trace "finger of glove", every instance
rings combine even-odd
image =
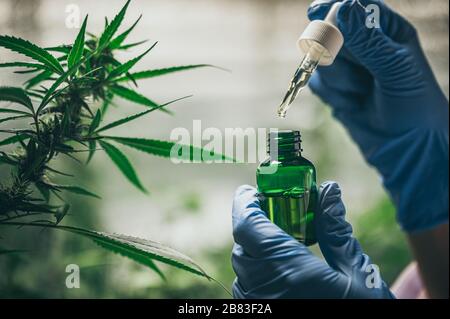
[[[237,277],[233,284],[233,294],[235,298],[254,299],[271,298],[340,298],[346,295],[349,285],[349,278],[331,268],[321,259],[314,255],[308,250],[298,250],[290,254],[275,254],[270,256],[259,258],[254,258],[246,254],[240,245],[235,244],[233,249],[232,264]]]
[[[331,267],[351,277],[354,269],[363,267],[368,259],[363,253],[358,242],[353,236],[353,231],[352,227],[345,219],[346,210],[341,198],[341,191],[338,184],[334,182],[327,182],[320,185],[319,196],[319,207],[316,219],[316,232],[320,248],[326,260]]]
[[[313,74],[309,82],[309,87],[314,94],[320,97],[321,100],[332,107],[333,115],[344,123],[350,114],[353,118],[364,111],[364,100],[367,98],[365,94],[349,93],[334,89],[327,84],[322,73],[319,71]]]
[[[356,97],[367,97],[372,89],[373,87],[373,78],[369,72],[363,67],[351,61],[348,57],[342,56],[338,56],[335,61],[331,66],[323,66],[319,67],[313,76],[319,75],[321,81],[326,87],[326,92],[332,92],[349,98]],[[349,107],[360,102],[359,100],[352,100],[347,106]],[[334,101],[329,101],[329,102],[333,108],[335,105]]]
[[[383,1],[375,0],[348,0],[344,1],[332,0],[318,0],[311,3],[307,13],[310,20],[324,20],[332,5],[337,2],[341,2],[347,6],[350,5],[354,7],[364,14],[364,27],[372,26],[376,26],[376,22],[379,23],[379,27],[383,30],[383,33],[395,42],[401,44],[408,43],[413,38],[417,36],[417,32],[413,25],[403,17],[386,5]],[[373,21],[374,18],[378,21]]]
[[[408,41],[416,43],[416,33],[414,28],[405,20],[380,1],[363,1],[366,5],[374,3],[380,10],[380,28],[367,26],[367,13],[358,1],[352,0],[345,0],[337,12],[337,24],[344,37],[344,48],[348,50],[353,58],[374,76],[382,88],[390,92],[400,90],[415,91],[423,87],[422,74],[419,67],[414,67],[417,63],[407,45],[402,45]],[[331,4],[327,2],[310,7],[309,14],[311,18],[323,18]]]
[[[259,257],[270,256],[274,254],[288,254],[300,250],[307,250],[307,248],[270,221],[260,207],[256,189],[251,186],[245,185],[238,188],[235,194],[234,199],[232,212],[233,216],[233,236],[236,243],[240,245],[247,254],[253,257]]]
[[[366,28],[366,13],[362,10],[360,6],[353,1],[346,1],[342,5],[337,14],[338,26],[344,37],[344,46],[360,64],[368,70],[375,77],[381,88],[390,92],[400,90],[414,91],[422,86],[422,74],[413,55],[406,45],[397,43],[384,33],[383,28]]]

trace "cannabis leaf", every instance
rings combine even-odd
[[[19,115],[17,116],[13,116],[5,118],[0,119],[0,123],[6,122],[9,121],[23,118],[28,117],[30,116],[28,115]]]
[[[191,96],[188,96],[184,97],[173,100],[161,105],[159,105],[149,110],[130,116],[113,122],[102,127],[95,131],[97,133],[116,127],[132,121],[152,112],[153,112],[159,109],[162,109],[167,106],[178,101],[179,101],[187,98]]]
[[[22,88],[14,87],[0,87],[0,101],[7,101],[16,103],[20,104],[24,106],[33,112],[34,112],[33,106],[31,101],[26,92]]]
[[[71,50],[67,60],[68,62],[68,67],[71,68],[81,60],[83,53],[85,42],[85,34],[88,16],[86,16],[78,34],[78,35]]]
[[[33,59],[42,63],[50,69],[56,73],[62,74],[64,71],[61,65],[58,60],[45,50],[37,46],[26,40],[19,38],[8,36],[0,36],[0,46],[11,50],[27,56]]]
[[[0,64],[0,68],[11,67],[20,67],[36,69],[47,69],[47,67],[45,65],[36,63],[22,62],[12,62],[8,63],[2,63]]]
[[[126,73],[138,62],[156,46],[157,42],[155,42],[150,48],[143,53],[137,57],[130,60],[120,65],[116,68],[111,71],[107,80],[111,80],[121,75]]]
[[[0,225],[25,226],[45,227],[70,232],[91,239],[102,247],[109,250],[120,254],[154,270],[155,270],[153,261],[158,261],[185,271],[213,280],[202,268],[189,257],[181,253],[174,249],[155,241],[119,234],[111,234],[103,232],[99,232],[75,227],[38,223],[16,222],[7,222]],[[163,276],[160,270],[159,275]]]
[[[88,196],[93,197],[100,199],[102,198],[98,195],[86,189],[79,186],[73,185],[64,185],[54,184],[50,184],[50,186],[52,186],[54,188],[71,192],[76,194]]]
[[[130,2],[130,0],[128,0],[124,6],[121,10],[115,17],[106,27],[98,42],[98,47],[105,47],[107,44],[112,38],[118,29],[123,20]]]
[[[51,76],[54,73],[51,71],[46,70],[46,71],[40,73],[25,82],[26,86],[26,89],[30,89],[35,86],[39,84],[44,81],[48,80]]]
[[[129,34],[135,27],[138,23],[142,17],[142,15],[139,16],[139,17],[131,27],[121,34],[111,41],[109,48],[112,50],[119,48],[122,44],[123,42]]]
[[[28,135],[22,134],[23,135],[18,135],[12,136],[1,141],[0,142],[0,146],[8,145],[23,141],[30,138]]]
[[[96,114],[89,127],[89,134],[92,134],[98,127],[100,123],[102,118],[102,114],[100,109],[98,110],[97,110]]]
[[[125,99],[135,103],[154,108],[158,106],[159,105],[155,102],[135,91],[131,89],[122,86],[116,85],[115,85],[110,88],[111,92]]]
[[[213,65],[205,64],[195,64],[197,65],[193,65],[179,66],[166,68],[150,70],[142,71],[133,73],[129,73],[131,77],[136,80],[145,79],[156,77],[172,73],[184,71],[198,68],[207,67],[214,67]],[[130,79],[126,77],[122,77],[115,80],[116,82],[127,81]]]
[[[177,143],[172,142],[141,138],[131,138],[121,137],[107,136],[103,136],[103,138],[115,141],[116,142],[152,155],[154,155],[168,158],[175,155],[179,159],[187,160],[189,161],[194,159],[194,154],[199,154],[200,160],[205,152],[211,153],[212,151],[190,145],[185,145]],[[228,160],[233,161],[233,159],[229,158],[224,155],[219,154],[215,153],[215,154],[210,155],[210,160]],[[173,154],[175,148],[176,150],[186,148],[190,151]]]
[[[111,144],[104,141],[99,141],[100,145],[105,151],[106,153],[114,163],[126,177],[130,182],[143,192],[147,194],[147,191],[141,183],[133,167],[128,159],[121,151]]]

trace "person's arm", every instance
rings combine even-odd
[[[415,234],[409,234],[408,236],[414,255],[417,260],[420,274],[427,291],[429,297],[434,298],[449,298],[449,232],[448,223],[431,230]]]
[[[332,107],[334,116],[344,125],[369,164],[375,167],[383,178],[383,183],[396,207],[398,221],[409,238],[410,245],[418,262],[421,275],[430,297],[448,298],[449,253],[448,249],[449,181],[449,103],[437,82],[422,50],[416,30],[410,23],[389,8],[384,2],[375,0],[344,0],[337,14],[337,24],[344,37],[344,46],[332,66],[319,68],[310,81],[310,89]],[[322,0],[312,3],[308,13],[310,19],[324,19],[334,0]],[[379,9],[379,28],[371,28],[366,25],[367,15],[363,7],[374,3]]]
[[[414,261],[409,264],[396,279],[394,283],[392,284],[391,289],[394,295],[399,299],[428,299],[429,297],[426,291],[421,277],[419,273],[417,262]]]

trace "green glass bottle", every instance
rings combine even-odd
[[[260,164],[256,174],[258,190],[258,196],[260,200],[262,209],[267,213],[268,218],[286,232],[305,245],[311,245],[316,243],[314,224],[314,218],[318,197],[316,181],[316,171],[314,165],[301,155],[301,135],[299,131],[279,131],[269,133],[268,140],[268,153],[269,157]]]

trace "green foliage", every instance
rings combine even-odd
[[[213,67],[212,65],[204,64],[198,64],[196,65],[178,66],[174,67],[159,69],[150,70],[133,73],[130,74],[131,78],[136,79],[134,80],[146,79],[160,76],[172,73],[184,71],[198,68],[207,67]],[[119,81],[127,81],[130,79],[126,77],[122,77],[116,80]]]
[[[94,197],[100,199],[101,197],[90,191],[83,188],[79,186],[73,185],[60,185],[52,184],[54,185],[49,185],[52,186],[54,189],[59,190],[65,190],[76,194]]]
[[[81,59],[83,54],[85,42],[85,34],[87,22],[88,17],[86,16],[80,30],[78,35],[70,52],[67,60],[68,64],[69,69],[70,68],[77,64]]]
[[[2,63],[0,64],[0,68],[11,67],[20,67],[36,69],[46,69],[46,66],[41,64],[36,63],[20,62],[14,62],[10,63]]]
[[[172,266],[209,279],[212,279],[204,270],[189,257],[171,248],[154,241],[125,235],[119,234],[112,234],[67,226],[61,226],[35,222],[10,222],[6,225],[17,226],[27,226],[51,228],[68,232],[73,233],[92,240],[101,246],[109,250],[129,258],[154,270],[164,279],[163,274],[153,262],[156,261]]]
[[[114,146],[104,141],[100,141],[99,143],[106,153],[120,170],[132,184],[145,193],[147,192],[146,190],[140,181],[133,167],[126,156],[118,149]]]
[[[405,236],[395,220],[395,208],[389,200],[385,199],[367,213],[361,215],[354,224],[355,233],[365,253],[371,257],[373,262],[379,266],[384,280],[390,284],[394,281],[403,269],[413,260],[409,250]]]
[[[22,88],[12,87],[0,87],[0,101],[6,101],[20,104],[24,106],[33,112],[34,112],[33,106],[31,101],[29,97],[26,92]]]
[[[110,49],[112,50],[117,49],[121,46],[123,42],[126,38],[128,36],[138,23],[142,17],[142,15],[139,16],[139,17],[132,26],[114,39],[111,42],[109,46]]]
[[[112,38],[117,31],[123,20],[125,16],[128,7],[130,3],[130,0],[128,0],[125,5],[121,10],[115,17],[111,23],[107,24],[107,25],[104,31],[99,40],[98,45],[100,47],[106,47],[109,43]]]
[[[67,178],[72,174],[58,171],[51,167],[52,161],[61,155],[79,162],[79,153],[87,152],[87,163],[95,155],[98,145],[129,181],[141,191],[146,191],[136,172],[125,154],[107,140],[139,149],[149,154],[167,157],[174,143],[147,139],[100,136],[101,132],[123,125],[157,110],[169,112],[164,108],[180,98],[161,105],[128,87],[116,83],[125,80],[135,82],[135,78],[140,79],[201,67],[207,65],[191,65],[129,74],[130,70],[155,47],[156,43],[142,54],[124,63],[119,62],[114,56],[116,51],[136,46],[145,42],[123,45],[124,41],[140,20],[114,38],[124,19],[130,0],[124,6],[111,22],[107,22],[100,38],[87,32],[87,15],[72,46],[65,45],[42,48],[26,40],[6,35],[0,36],[0,46],[31,58],[33,62],[11,62],[0,64],[0,68],[13,67],[22,68],[16,73],[33,75],[22,87],[0,87],[0,103],[7,102],[7,106],[0,108],[0,125],[28,117],[32,119],[29,127],[16,129],[0,129],[0,133],[12,135],[0,140],[0,147],[8,147],[0,151],[1,167],[9,170],[11,179],[0,183],[0,225],[14,225],[12,220],[25,219],[14,224],[52,227],[72,232],[92,239],[103,247],[131,258],[145,265],[163,277],[154,260],[209,278],[200,268],[187,257],[157,243],[120,235],[113,235],[58,225],[69,212],[70,205],[65,198],[66,191],[83,196],[100,198],[97,194],[78,185],[54,182],[55,174]],[[146,111],[120,119],[106,125],[101,125],[108,106],[116,95],[120,97],[146,107]],[[32,221],[36,217],[40,218],[38,223]],[[26,110],[16,108],[25,106]]]
[[[142,105],[149,107],[154,108],[158,106],[158,104],[148,98],[129,88],[117,85],[115,85],[110,88],[111,92],[129,101]]]
[[[63,68],[56,58],[52,56],[49,52],[23,39],[9,36],[0,36],[0,46],[11,50],[29,57],[36,61],[40,62],[44,65],[50,70],[54,72],[59,74],[63,73]]]
[[[174,143],[174,142],[163,141],[151,139],[139,138],[129,138],[108,136],[104,136],[104,138],[112,140],[116,142],[141,151],[150,154],[168,158],[172,156],[171,152],[173,148],[177,145],[182,149],[184,145]],[[191,145],[185,145],[185,147],[188,147],[190,151],[185,153],[176,154],[178,159],[183,160],[193,160],[193,154],[197,153],[201,154],[204,152],[210,152],[199,148],[195,147]],[[234,160],[221,155],[216,153],[216,158],[222,160]]]
[[[156,46],[156,43],[153,45],[147,50],[143,53],[137,57],[130,60],[118,66],[110,72],[110,73],[107,80],[111,80],[117,77],[126,73],[137,63],[146,55]]]

